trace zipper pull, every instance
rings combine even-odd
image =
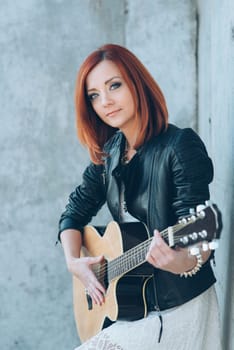
[[[106,174],[105,167],[102,173],[103,183],[103,185],[106,185]]]

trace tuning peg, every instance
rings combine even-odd
[[[180,221],[180,223],[185,224],[187,224],[187,219],[186,218],[182,218]]]
[[[204,239],[205,238],[209,235],[208,234],[206,230],[201,230],[203,231],[199,232],[199,236]]]
[[[188,219],[190,221],[195,222],[197,218],[195,214],[196,214],[195,209],[194,208],[190,208],[189,210],[190,216]]]
[[[194,246],[195,247],[190,247],[190,249],[189,250],[191,255],[196,255],[200,253],[200,249],[199,248]]]
[[[200,204],[196,206],[196,212],[198,213],[202,211],[202,210],[206,208],[207,207],[203,204]]]
[[[197,214],[201,220],[202,219],[206,216],[204,215],[206,215],[204,210],[206,207],[205,205],[201,204],[196,207]]]
[[[188,236],[190,237],[190,238],[195,241],[196,239],[197,241],[198,235],[196,232],[194,232]]]
[[[197,219],[198,218],[194,215],[192,215],[189,217],[189,221],[195,222]]]
[[[202,249],[204,252],[209,250],[209,244],[207,242],[203,242],[202,245]]]
[[[190,214],[193,215],[195,214],[195,209],[194,208],[190,208],[189,211]]]
[[[189,238],[187,236],[183,236],[185,237],[180,238],[180,241],[185,245],[187,245],[189,242]]]
[[[212,250],[214,250],[218,248],[219,244],[220,243],[216,240],[212,240],[209,244],[209,248]]]

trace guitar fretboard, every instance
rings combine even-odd
[[[129,250],[122,255],[113,260],[108,263],[108,280],[110,281],[130,271],[136,267],[142,264],[146,261],[146,255],[152,240],[152,236],[149,240],[143,242],[137,246]]]
[[[167,242],[170,247],[178,246],[183,247],[189,246],[201,241],[206,241],[210,242],[211,240],[219,238],[222,227],[221,213],[218,211],[217,206],[210,206],[198,212],[198,214],[186,218],[175,225],[169,227],[161,232],[162,238]],[[95,273],[100,282],[111,282],[112,280],[125,274],[137,267],[146,262],[146,255],[149,249],[153,237],[151,237],[128,250],[121,255],[111,261],[107,261],[102,265],[100,265]]]
[[[146,262],[146,255],[150,246],[153,237],[150,237],[149,239],[130,249],[123,254],[108,263],[107,273],[108,281],[110,281],[130,271],[140,265]],[[181,229],[182,225],[181,224],[177,224],[172,227],[161,232],[161,236],[168,241],[169,233],[173,232],[173,234]],[[174,239],[173,245],[178,242],[181,236],[179,236]]]

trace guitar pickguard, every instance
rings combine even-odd
[[[147,313],[147,305],[145,293],[145,289],[148,281],[152,278],[152,275],[148,276],[134,275],[126,275],[118,281],[116,293],[117,297],[118,307],[118,319],[129,320],[127,321],[132,321],[146,317]]]

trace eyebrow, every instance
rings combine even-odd
[[[113,80],[117,78],[121,78],[121,76],[114,76],[112,77],[107,80],[106,80],[104,84],[106,85]],[[87,92],[94,90],[97,90],[94,88],[90,88],[92,89],[87,89]]]

